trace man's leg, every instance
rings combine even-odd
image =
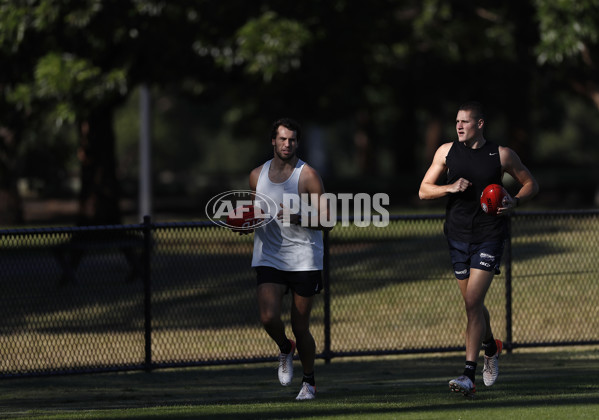
[[[280,346],[287,346],[288,340],[285,334],[285,326],[281,318],[282,299],[287,287],[281,284],[269,283],[263,283],[258,285],[257,294],[260,320],[264,328],[270,337]]]
[[[313,297],[303,297],[294,293],[293,301],[291,311],[291,319],[292,329],[296,339],[298,353],[305,373],[313,373],[314,369],[315,351],[315,341],[309,329],[310,319],[310,315],[312,307]]]
[[[493,336],[492,329],[490,323],[490,316],[488,310],[484,304],[483,307],[483,313],[485,321],[485,325],[486,327],[483,342],[490,340]]]
[[[285,326],[281,318],[281,313],[282,299],[286,290],[286,285],[271,283],[262,283],[258,285],[258,304],[261,322],[264,328],[271,338],[276,342],[280,349],[279,360],[278,375],[281,385],[288,386],[291,382],[293,378],[293,357],[295,350],[295,343],[287,338],[285,331]]]
[[[316,388],[315,389],[314,367],[316,347],[314,339],[309,330],[310,316],[313,301],[313,297],[303,297],[295,293],[294,294],[291,312],[291,320],[293,332],[296,338],[298,353],[303,369],[302,387],[296,399],[299,400],[310,400],[315,398]]]
[[[486,325],[486,330],[482,344],[484,351],[483,383],[487,386],[492,386],[498,378],[499,373],[498,358],[502,351],[503,344],[501,340],[494,338],[490,324],[490,317],[487,309],[484,305],[483,308]]]
[[[456,392],[460,392],[466,396],[472,397],[476,394],[475,377],[478,356],[483,339],[490,333],[490,321],[488,312],[484,305],[484,299],[493,278],[493,273],[471,268],[469,278],[458,280],[458,284],[464,300],[467,316],[466,341],[466,360],[463,375],[449,382],[450,389]]]
[[[484,300],[493,278],[494,273],[476,269],[471,269],[469,278],[464,280],[458,280],[458,284],[463,297],[467,316],[466,343],[466,360],[473,361],[477,360],[480,350],[482,342],[488,334],[492,334],[490,326],[490,320],[488,311],[484,305]]]

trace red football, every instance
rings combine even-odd
[[[235,209],[228,215],[226,223],[227,226],[235,230],[252,230],[265,222],[267,217],[261,208],[251,205],[245,205]]]
[[[500,185],[496,184],[491,184],[486,187],[483,191],[480,198],[480,203],[483,211],[488,214],[493,215],[497,215],[497,209],[504,206],[504,199],[508,194],[504,187]]]

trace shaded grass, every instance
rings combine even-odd
[[[479,378],[477,398],[473,400],[449,393],[446,382],[461,373],[463,356],[459,354],[342,359],[326,364],[318,362],[316,367],[318,396],[316,401],[300,402],[293,400],[300,387],[299,378],[295,378],[291,387],[282,387],[277,383],[275,363],[248,365],[159,370],[151,373],[139,372],[13,379],[0,382],[0,412],[3,418],[58,419],[105,418],[121,419],[164,418],[192,419],[196,418],[248,420],[252,419],[436,419],[440,418],[533,419],[579,419],[599,417],[599,348],[573,348],[565,350],[557,349],[548,352],[524,351],[502,355],[499,381],[491,388],[485,388]],[[300,373],[297,361],[294,369],[297,377]]]

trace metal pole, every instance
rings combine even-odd
[[[143,222],[143,237],[144,241],[143,256],[143,273],[144,295],[144,347],[145,359],[144,366],[145,370],[149,372],[152,368],[152,310],[151,306],[152,300],[151,275],[151,262],[152,240],[152,226],[150,216],[145,216]]]
[[[505,249],[506,259],[505,267],[506,271],[505,276],[505,298],[506,320],[506,333],[505,342],[507,343],[506,350],[511,353],[513,339],[512,332],[512,240],[511,217],[508,217],[507,222],[508,235],[506,241],[506,245]]]
[[[330,257],[329,259],[330,251],[329,232],[324,230],[324,247],[323,266],[324,310],[324,355],[325,363],[329,364],[332,358],[331,345],[331,327],[330,304]]]
[[[139,101],[140,120],[139,169],[140,167],[139,180],[139,220],[143,221],[144,216],[151,215],[152,211],[151,194],[151,141],[150,122],[151,118],[150,111],[150,94],[148,86],[144,84],[140,88],[140,103]]]

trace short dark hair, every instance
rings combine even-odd
[[[474,119],[477,120],[481,119],[485,120],[485,116],[483,106],[480,102],[474,101],[467,101],[458,107],[458,111],[470,111]]]
[[[296,136],[296,140],[299,141],[301,137],[301,127],[299,123],[294,120],[290,118],[281,118],[275,121],[272,126],[271,135],[271,139],[275,139],[278,133],[278,129],[281,125],[290,130],[295,132]]]

